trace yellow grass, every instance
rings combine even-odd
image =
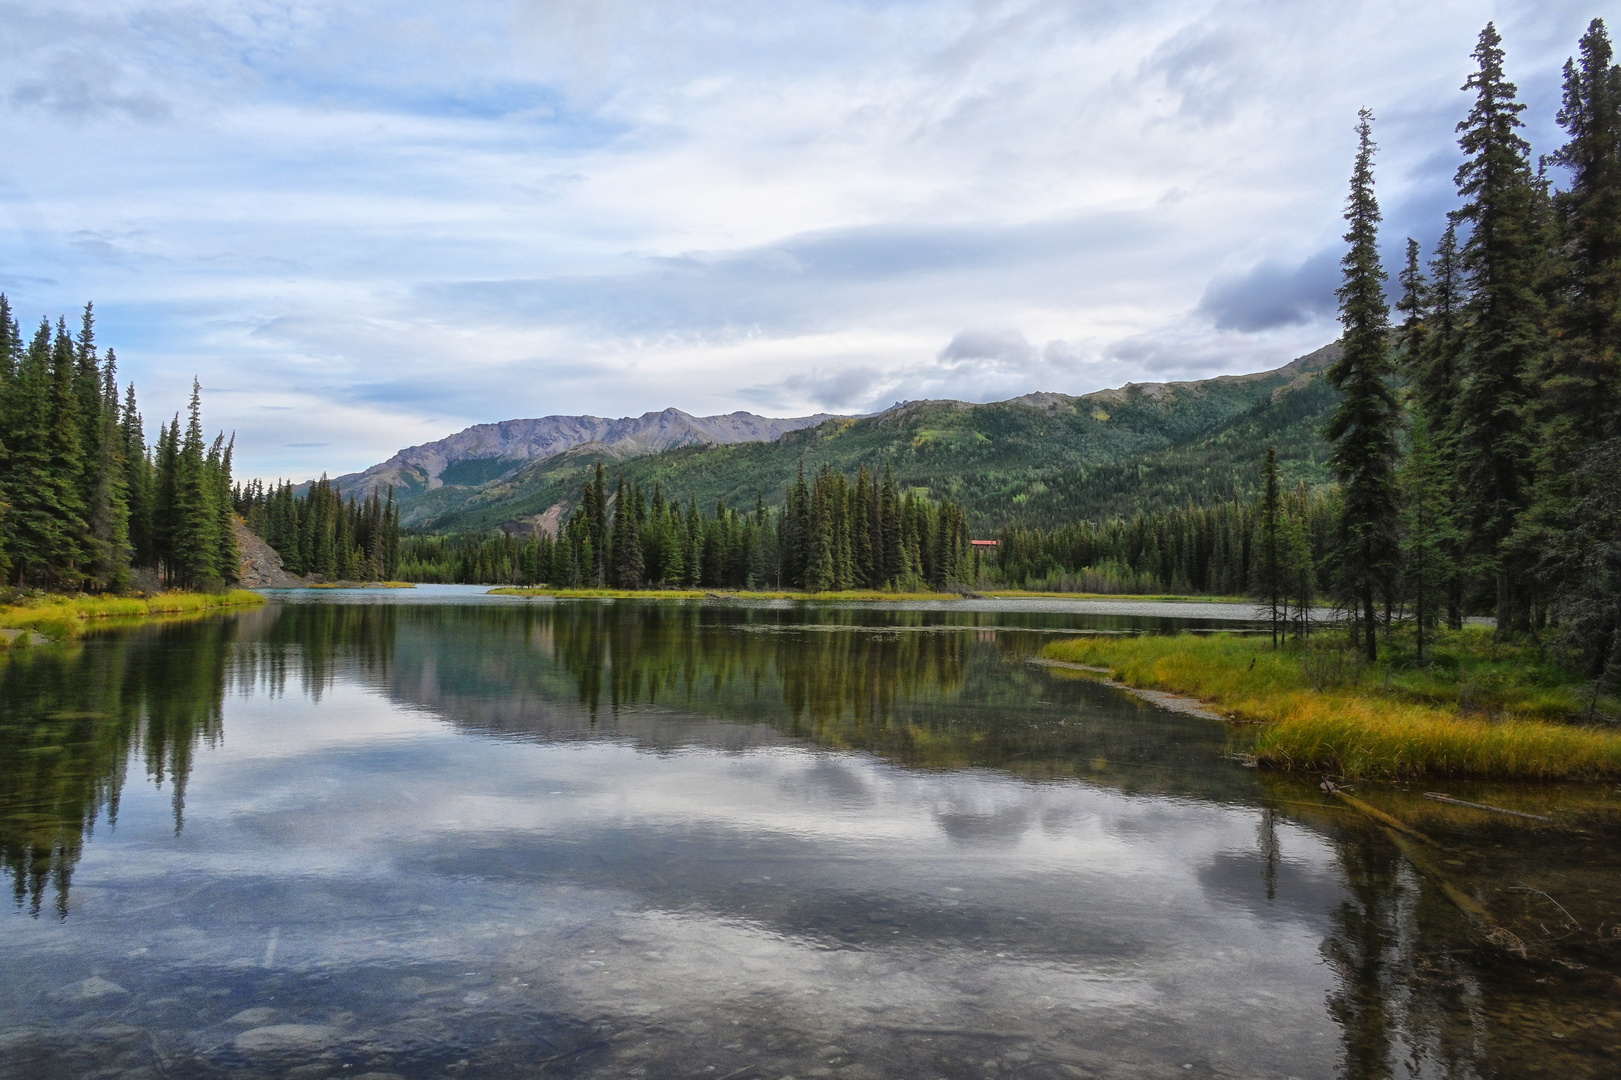
[[[246,590],[233,590],[222,594],[208,594],[184,592],[166,592],[147,597],[123,596],[94,597],[90,596],[51,596],[0,607],[0,628],[38,631],[52,638],[71,637],[90,621],[111,618],[140,618],[161,615],[193,613],[224,607],[262,604],[266,599],[258,593]]]
[[[298,586],[298,588],[311,589],[413,589],[417,587],[417,583],[396,581],[385,581],[359,582],[342,581],[314,583]]]
[[[953,593],[917,592],[897,592],[878,590],[852,590],[811,593],[790,591],[705,590],[701,589],[625,590],[602,588],[554,588],[541,587],[499,587],[488,590],[488,594],[569,599],[634,599],[679,600],[704,599],[774,600],[783,599],[823,602],[868,601],[958,600],[963,597]]]
[[[1368,679],[1346,676],[1347,685],[1316,690],[1301,652],[1273,649],[1265,638],[1231,635],[1071,639],[1050,645],[1043,653],[1049,659],[1108,667],[1115,678],[1130,685],[1196,697],[1236,719],[1261,724],[1252,750],[1260,760],[1282,769],[1320,771],[1357,778],[1413,776],[1431,774],[1543,780],[1621,776],[1621,733],[1537,719],[1546,695],[1530,695],[1525,710],[1507,706],[1491,716],[1467,714],[1456,704],[1418,700]]]
[[[1129,602],[1165,602],[1241,604],[1253,607],[1253,600],[1247,597],[1231,596],[1166,594],[1162,595],[1032,591],[1028,590],[979,590],[982,596],[998,598],[1025,599],[1072,599]]]

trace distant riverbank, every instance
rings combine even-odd
[[[1353,654],[1323,640],[1308,648],[1275,648],[1259,636],[1197,635],[1079,638],[1055,643],[1043,650],[1044,659],[1103,668],[1126,685],[1192,697],[1235,721],[1260,725],[1251,750],[1259,762],[1287,770],[1321,772],[1348,778],[1395,778],[1428,774],[1538,780],[1621,777],[1621,734],[1608,726],[1583,723],[1614,712],[1617,702],[1592,699],[1591,687],[1532,647],[1497,645],[1485,628],[1471,628],[1444,635],[1429,666],[1418,667],[1398,646],[1379,665],[1362,666]]]
[[[944,592],[897,592],[881,590],[850,590],[823,592],[680,589],[628,590],[605,588],[578,588],[520,587],[494,587],[487,592],[491,595],[530,597],[551,597],[563,599],[594,599],[681,600],[706,599],[848,601],[883,601],[954,600],[962,598],[961,594]]]
[[[0,647],[34,639],[31,634],[53,640],[73,637],[94,620],[142,618],[197,613],[223,608],[263,604],[266,598],[257,592],[239,589],[221,593],[165,592],[150,596],[44,596],[0,606]]]
[[[607,588],[556,588],[545,586],[504,586],[488,589],[490,595],[572,598],[597,598],[655,600],[727,599],[750,600],[802,600],[824,602],[856,601],[867,602],[964,601],[985,600],[1056,601],[1084,601],[1102,604],[1191,604],[1236,609],[1226,616],[1247,621],[1256,618],[1253,603],[1241,598],[1213,596],[1154,595],[1135,595],[1065,592],[1038,592],[1022,590],[938,591],[848,590],[811,593],[795,590],[666,589],[626,590]]]

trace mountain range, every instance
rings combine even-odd
[[[1328,483],[1322,428],[1338,399],[1321,375],[1339,354],[1334,343],[1271,371],[1186,382],[1139,383],[1077,396],[1045,391],[985,405],[952,400],[908,401],[871,416],[760,417],[745,412],[698,418],[675,409],[617,420],[557,416],[474,426],[440,441],[406,449],[373,468],[338,478],[346,495],[393,487],[406,526],[431,531],[554,529],[578,501],[581,486],[598,462],[650,491],[657,484],[668,498],[745,508],[779,503],[802,463],[808,473],[825,465],[852,475],[862,465],[879,474],[887,463],[901,487],[932,498],[950,498],[965,506],[972,529],[983,536],[1014,520],[1040,526],[1120,515],[1167,506],[1253,496],[1259,490],[1265,447],[1275,446],[1284,481],[1318,486]]]
[[[560,415],[476,425],[441,440],[403,449],[386,461],[358,473],[345,474],[335,480],[345,494],[361,497],[393,487],[397,498],[403,500],[447,486],[473,488],[508,477],[528,464],[583,445],[599,446],[605,454],[629,457],[690,445],[718,445],[775,439],[784,433],[812,426],[831,418],[831,413],[793,418],[764,417],[744,412],[697,418],[674,407],[636,417],[613,419]]]

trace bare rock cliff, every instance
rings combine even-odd
[[[241,588],[295,588],[305,586],[307,582],[284,569],[281,557],[271,546],[249,529],[241,517],[235,517],[236,538],[241,558],[238,575]]]

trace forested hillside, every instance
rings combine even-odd
[[[1322,384],[1320,373],[1338,354],[1332,345],[1274,371],[1188,383],[1139,384],[1077,397],[1047,392],[983,406],[954,401],[909,402],[873,417],[830,421],[765,443],[681,448],[635,458],[594,443],[539,462],[509,479],[477,488],[445,487],[401,503],[405,525],[439,533],[557,526],[579,500],[579,492],[599,462],[649,491],[657,484],[671,501],[747,510],[763,498],[768,505],[781,505],[802,463],[809,473],[825,468],[853,477],[863,466],[875,475],[889,467],[899,488],[936,501],[949,499],[964,508],[971,533],[990,536],[1006,524],[1045,525],[1179,505],[1251,498],[1259,491],[1266,440],[1276,442],[1283,479],[1316,487],[1327,481],[1320,430],[1336,399]]]

